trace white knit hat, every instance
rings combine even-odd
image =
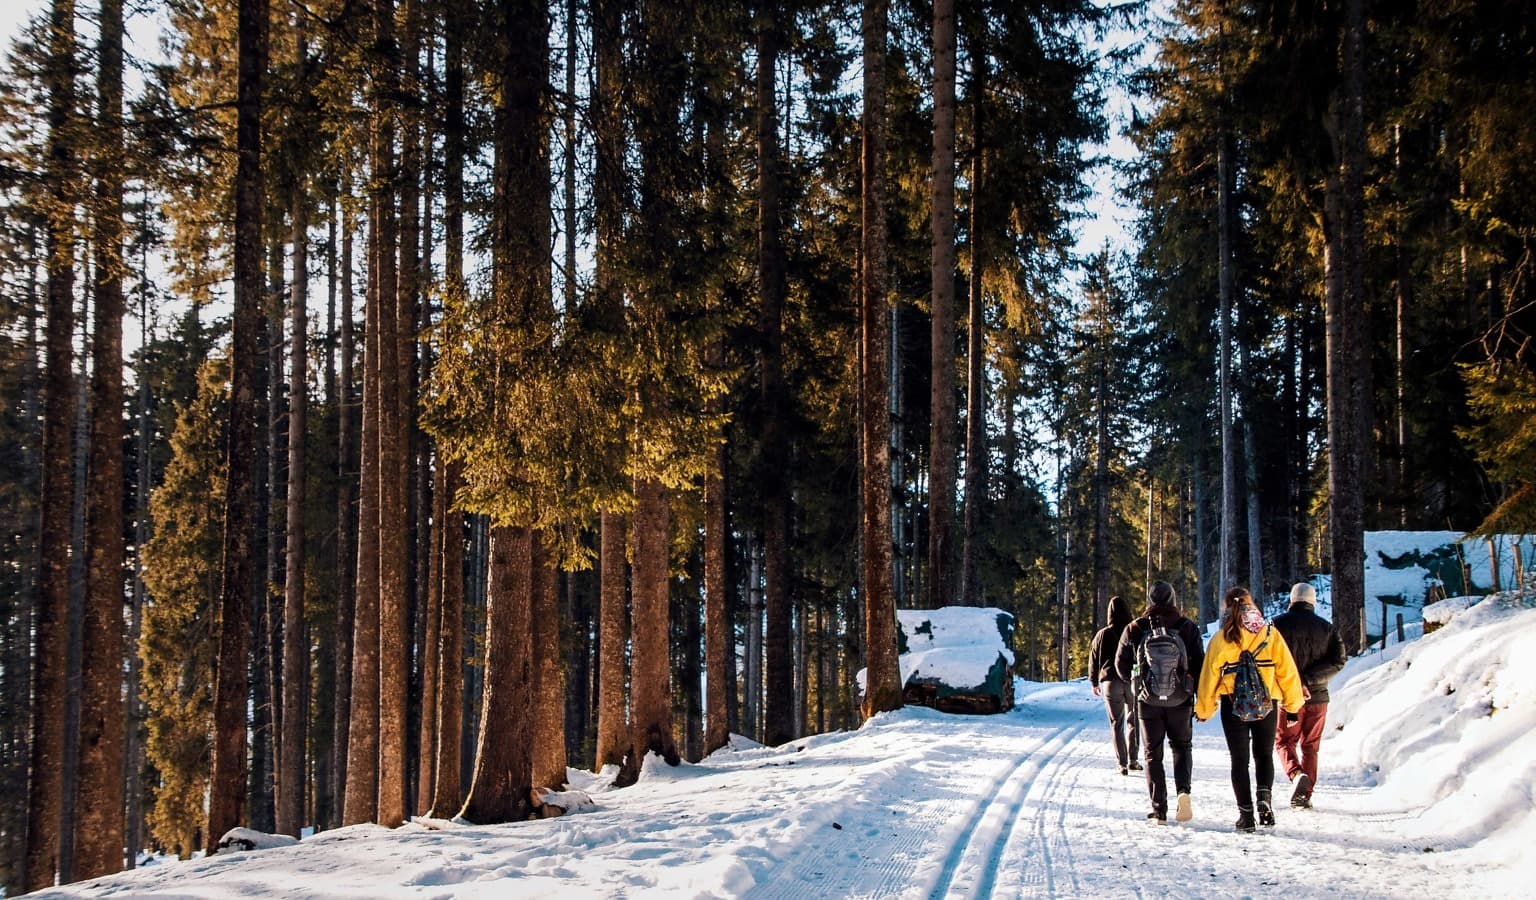
[[[1315,605],[1316,599],[1316,590],[1310,583],[1302,582],[1294,585],[1291,590],[1290,595],[1290,602],[1293,603],[1301,602]]]

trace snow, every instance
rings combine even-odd
[[[952,687],[984,685],[1000,654],[1011,667],[1015,656],[999,631],[998,616],[1012,618],[1011,614],[995,608],[946,607],[932,610],[897,610],[898,622],[906,639],[908,652],[900,655],[900,672],[903,685],[915,678],[930,679]]]
[[[1512,594],[1466,604],[1433,633],[1353,660],[1336,681],[1313,810],[1291,810],[1283,774],[1277,787],[1279,825],[1252,836],[1234,834],[1227,751],[1218,722],[1195,726],[1194,822],[1158,827],[1145,823],[1145,785],[1116,772],[1102,705],[1082,680],[1059,684],[1016,683],[1016,709],[1001,716],[959,716],[916,707],[878,715],[858,731],[812,736],[773,749],[739,741],[700,763],[671,767],[649,759],[637,786],[613,791],[611,773],[570,772],[569,789],[590,795],[594,805],[563,817],[507,825],[359,826],[323,832],[292,846],[159,865],[45,893],[38,897],[318,898],[703,897],[1478,897],[1527,897],[1536,881],[1536,756],[1525,743],[1536,733],[1536,609]]]
[[[952,606],[929,610],[902,609],[896,610],[899,627],[907,650],[899,655],[900,678],[904,687],[915,678],[957,688],[984,687],[1000,655],[1009,667],[1015,662],[1014,653],[1000,630],[999,617],[1005,617],[1011,624],[1012,614],[996,608]],[[856,681],[862,693],[866,673],[862,668],[856,675]]]

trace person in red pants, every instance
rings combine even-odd
[[[1300,808],[1309,808],[1318,776],[1318,753],[1324,730],[1329,699],[1328,681],[1344,667],[1347,658],[1335,626],[1315,613],[1316,592],[1311,584],[1303,582],[1292,586],[1288,611],[1274,618],[1273,625],[1282,634],[1294,657],[1307,699],[1299,713],[1283,715],[1276,733],[1276,746],[1287,777],[1295,784],[1290,805]]]

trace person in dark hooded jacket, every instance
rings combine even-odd
[[[1092,642],[1089,667],[1093,693],[1105,700],[1119,774],[1126,775],[1129,770],[1139,770],[1143,768],[1139,760],[1139,720],[1134,699],[1131,695],[1128,682],[1120,678],[1115,666],[1115,656],[1121,636],[1132,619],[1129,603],[1121,596],[1111,596],[1107,606],[1108,625],[1095,634]]]
[[[1315,613],[1316,592],[1312,585],[1304,582],[1293,585],[1288,611],[1274,618],[1273,625],[1283,636],[1293,655],[1304,686],[1305,704],[1295,717],[1285,716],[1277,729],[1275,743],[1287,776],[1295,784],[1290,805],[1300,808],[1310,808],[1318,771],[1318,753],[1324,729],[1329,699],[1328,683],[1345,665],[1346,655],[1336,627]]]
[[[1171,749],[1177,798],[1176,820],[1182,822],[1192,819],[1191,799],[1193,711],[1195,702],[1193,678],[1203,665],[1204,647],[1199,628],[1181,613],[1176,603],[1176,592],[1171,584],[1161,581],[1154,584],[1149,592],[1149,604],[1142,616],[1127,626],[1117,647],[1115,665],[1117,674],[1135,690],[1138,682],[1133,678],[1139,650],[1158,628],[1178,636],[1183,645],[1184,661],[1182,674],[1187,680],[1187,698],[1169,706],[1137,695],[1137,707],[1151,810],[1146,818],[1157,824],[1166,823],[1168,807],[1167,787],[1163,759],[1165,740]]]

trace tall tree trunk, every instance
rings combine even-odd
[[[890,304],[887,288],[887,229],[885,206],[886,59],[887,0],[864,0],[862,16],[863,64],[862,169],[862,207],[861,340],[862,350],[861,401],[863,530],[862,539],[863,588],[865,603],[866,680],[863,714],[866,719],[880,712],[902,707],[897,648],[895,606],[892,591],[891,552],[888,356]]]
[[[400,179],[394,154],[395,130],[393,97],[398,88],[401,61],[394,33],[394,0],[375,0],[375,37],[383,58],[372,139],[375,174],[374,210],[379,243],[375,275],[378,297],[380,346],[378,444],[379,465],[378,554],[379,586],[378,781],[376,822],[389,828],[403,823],[406,797],[406,741],[409,689],[409,648],[406,539],[407,533],[406,383],[410,357],[409,318],[402,318],[397,261],[401,238],[395,196]]]
[[[727,575],[726,566],[728,533],[724,468],[726,464],[726,451],[723,444],[714,451],[715,463],[710,474],[705,476],[703,488],[705,623],[704,627],[706,696],[703,754],[707,756],[729,742],[728,709],[729,680],[727,670],[735,643],[727,599]]]
[[[986,271],[991,259],[991,229],[993,224],[986,196],[986,156],[982,139],[984,120],[982,111],[988,77],[984,27],[978,27],[973,40],[972,126],[973,152],[971,185],[970,234],[972,259],[967,320],[967,394],[963,539],[960,595],[968,606],[983,603],[979,573],[981,518],[986,498],[988,451],[986,446],[985,303],[983,288]]]
[[[257,394],[266,398],[266,428],[258,465],[266,474],[257,511],[258,533],[265,534],[263,574],[259,581],[253,621],[256,636],[253,673],[255,678],[252,705],[250,796],[251,804],[248,826],[269,833],[276,829],[275,788],[281,695],[282,631],[281,594],[274,588],[284,581],[286,522],[282,509],[286,486],[283,473],[286,463],[286,397],[284,391],[283,349],[284,307],[286,292],[284,268],[283,213],[277,212],[265,230],[268,243],[267,309],[263,319],[262,344],[265,366]]]
[[[379,721],[379,497],[380,463],[377,441],[380,428],[380,305],[377,274],[380,243],[376,223],[369,228],[366,248],[371,276],[365,300],[365,325],[360,445],[356,575],[353,609],[353,633],[344,799],[342,825],[374,821],[377,814],[378,795]]]
[[[595,63],[592,114],[596,161],[593,178],[595,249],[594,302],[600,325],[616,338],[623,325],[623,287],[618,272],[621,245],[623,238],[625,185],[623,96],[623,4],[617,0],[593,0],[591,12]],[[600,595],[599,602],[598,721],[594,764],[599,770],[607,764],[621,764],[627,726],[625,699],[625,665],[627,644],[625,550],[625,517],[607,509],[600,511],[599,536]]]
[[[341,535],[338,530],[335,541],[337,554],[332,560],[336,581],[336,606],[332,617],[322,624],[316,636],[313,683],[308,697],[315,710],[311,719],[315,732],[311,745],[314,773],[313,821],[316,832],[330,827],[336,807],[335,754],[335,700],[337,676],[337,649],[340,637],[340,594],[345,583]],[[339,425],[345,411],[337,378],[337,301],[339,277],[338,230],[338,197],[332,189],[325,210],[327,225],[326,254],[327,290],[324,355],[322,378],[326,407]],[[337,477],[327,499],[334,507],[345,492],[342,479]],[[340,476],[341,464],[338,456],[333,474]]]
[[[1204,439],[1195,442],[1192,482],[1192,500],[1194,524],[1193,533],[1197,592],[1196,605],[1199,611],[1199,621],[1202,625],[1216,620],[1218,616],[1216,587],[1211,576],[1211,547],[1209,517],[1209,490]]]
[[[58,880],[62,884],[72,882],[75,804],[78,783],[80,679],[85,583],[85,526],[88,420],[89,354],[81,352],[72,381],[74,419],[70,433],[71,483],[71,502],[69,536],[70,559],[67,614],[68,631],[65,661],[64,738],[62,761],[62,813],[59,828]],[[78,324],[76,338],[82,348],[89,348],[90,290],[79,291],[75,320]],[[86,240],[79,259],[81,284],[93,285],[90,242]],[[83,181],[78,190],[86,190]]]
[[[625,679],[627,632],[627,615],[625,545],[625,518],[605,510],[600,517],[599,544],[600,591],[599,614],[598,728],[594,766],[599,770],[605,765],[622,763],[627,729]]]
[[[135,445],[136,449],[134,535],[134,571],[128,642],[128,664],[126,694],[128,708],[127,735],[124,760],[127,809],[125,867],[136,868],[138,852],[143,848],[147,823],[144,812],[145,722],[147,711],[141,688],[142,661],[137,651],[141,634],[146,591],[144,581],[143,549],[149,537],[149,495],[154,482],[152,461],[150,456],[151,404],[147,354],[141,354],[138,373]],[[139,303],[140,347],[149,347],[151,336],[148,293],[148,214],[147,210],[141,214],[141,251],[139,273]]]
[[[73,339],[75,153],[71,122],[74,106],[74,0],[53,0],[48,34],[48,189],[54,202],[47,219],[47,266],[45,348],[45,371],[42,394],[42,467],[38,504],[41,511],[33,673],[32,720],[25,885],[29,891],[52,886],[59,868],[60,816],[63,805],[64,716],[67,672],[70,547],[73,494],[70,451],[76,400],[72,375]]]
[[[1101,305],[1097,324],[1095,375],[1095,444],[1093,554],[1093,628],[1095,632],[1106,625],[1110,578],[1109,537],[1110,468],[1109,405],[1109,323]]]
[[[352,206],[350,178],[342,181],[340,356],[338,402],[337,476],[339,485],[337,507],[338,559],[338,606],[336,622],[337,636],[333,751],[335,775],[335,794],[331,826],[342,825],[348,790],[351,706],[353,692],[355,613],[360,578],[359,555],[355,550],[361,513],[356,508],[354,449],[354,355],[353,236],[355,228]]]
[[[764,742],[775,746],[793,738],[793,661],[790,649],[791,564],[788,544],[790,511],[788,472],[789,449],[785,427],[782,318],[786,287],[780,218],[780,186],[776,74],[781,38],[774,1],[764,0],[757,9],[757,86],[759,323],[762,335],[759,392],[763,408],[762,457],[768,462],[759,475],[764,497],[763,530],[766,587]]]
[[[1248,560],[1249,564],[1248,581],[1251,594],[1262,602],[1269,594],[1263,578],[1263,555],[1258,476],[1257,471],[1257,449],[1254,445],[1252,424],[1245,418],[1242,429],[1245,463],[1245,488],[1248,540]]]
[[[744,640],[745,655],[744,722],[742,733],[756,739],[761,737],[763,682],[762,662],[763,658],[763,558],[761,538],[754,534],[749,541],[749,571],[747,593],[747,619]]]
[[[1219,559],[1217,589],[1224,592],[1235,584],[1237,576],[1238,464],[1232,398],[1232,352],[1234,340],[1232,325],[1235,294],[1231,241],[1233,222],[1231,193],[1233,177],[1230,145],[1231,139],[1224,117],[1217,131],[1218,224],[1219,356],[1219,435],[1221,451],[1221,512],[1218,554]]]
[[[294,188],[292,215],[292,256],[288,456],[286,526],[287,538],[284,592],[281,721],[277,786],[277,832],[299,838],[304,823],[307,749],[306,680],[309,669],[309,641],[305,621],[305,587],[306,440],[308,405],[308,245],[309,201],[301,178]],[[299,39],[301,61],[307,53],[305,40]]]
[[[954,602],[954,526],[956,467],[955,332],[955,148],[956,36],[954,0],[934,0],[933,65],[934,128],[932,154],[932,233],[931,294],[932,302],[929,490],[928,571],[927,605],[934,609]]]
[[[528,529],[500,526],[493,529],[486,613],[486,641],[484,693],[473,777],[461,816],[479,825],[526,820],[530,807],[533,738],[530,622],[532,599],[532,539]]]
[[[430,193],[424,190],[421,116],[421,0],[404,0],[399,92],[402,100],[400,166],[397,177],[399,206],[399,251],[396,319],[397,323],[400,421],[398,433],[403,516],[401,557],[403,593],[402,663],[406,687],[401,742],[402,814],[418,812],[417,804],[426,802],[426,792],[418,791],[422,763],[432,758],[419,752],[425,684],[422,667],[425,645],[427,574],[421,570],[429,555],[424,546],[431,534],[428,503],[430,459],[422,459],[429,445],[420,427],[417,402],[423,370],[431,364],[418,339],[423,285],[422,266],[423,207],[430,207]]]
[[[638,779],[645,755],[655,751],[671,766],[680,762],[674,734],[671,694],[669,616],[670,510],[666,487],[654,479],[639,479],[636,488],[637,507],[634,514],[633,611],[633,637],[631,691],[631,720],[624,767],[616,784],[631,785]]]
[[[1336,173],[1327,182],[1333,225],[1326,260],[1327,282],[1328,436],[1329,450],[1330,526],[1334,620],[1346,650],[1353,655],[1366,644],[1363,571],[1364,487],[1369,412],[1367,391],[1368,339],[1365,317],[1363,181],[1367,162],[1364,141],[1364,0],[1346,0],[1341,66],[1343,78]]]
[[[442,517],[436,522],[440,536],[433,541],[441,554],[438,571],[440,597],[436,739],[436,756],[431,814],[446,817],[463,805],[461,745],[464,698],[464,516],[455,506],[461,471],[459,463],[439,460],[435,501]],[[463,299],[465,291],[463,261],[465,121],[462,43],[467,11],[461,0],[452,0],[445,13],[444,217],[446,291],[455,299]]]
[[[441,623],[438,636],[438,671],[435,772],[431,814],[445,818],[460,808],[463,800],[460,747],[461,743],[464,688],[463,669],[464,650],[463,629],[464,607],[464,514],[454,509],[455,495],[461,480],[459,463],[453,462],[440,466],[443,473],[438,503],[443,512],[441,530],[443,537],[438,544],[441,549]],[[454,239],[450,236],[449,283],[462,285],[462,271],[454,272]]]
[[[558,564],[552,534],[536,533],[533,540],[532,573],[533,592],[530,643],[534,649],[533,692],[533,745],[531,783],[535,786],[563,789],[566,780],[565,713],[565,684],[560,637],[560,609]]]
[[[218,662],[214,699],[214,737],[208,825],[203,838],[210,853],[224,833],[239,823],[245,789],[248,626],[251,611],[253,503],[252,468],[257,409],[252,377],[258,361],[257,337],[262,299],[261,271],[263,194],[261,159],[261,94],[266,64],[267,0],[240,0],[238,13],[237,164],[235,185],[234,296],[230,423],[227,454]]]
[[[436,483],[431,494],[431,532],[428,547],[428,577],[424,585],[425,595],[423,642],[420,646],[421,707],[418,743],[418,773],[414,810],[419,816],[430,812],[434,798],[439,733],[438,724],[439,687],[444,659],[440,654],[443,607],[443,559],[447,535],[443,528],[446,518],[445,467],[440,459],[435,474]]]
[[[92,367],[86,521],[86,585],[83,626],[80,734],[73,874],[84,880],[123,869],[124,819],[123,747],[125,710],[122,699],[123,635],[123,444],[122,321],[124,313],[122,244],[123,240],[122,126],[123,16],[121,0],[102,0],[98,68],[98,126],[93,246],[96,256],[96,278],[92,285],[95,308]]]

